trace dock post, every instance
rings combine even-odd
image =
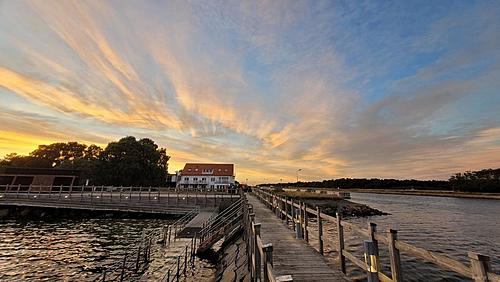
[[[272,268],[273,264],[273,245],[270,243],[263,246],[264,260],[263,259],[264,265],[264,282],[266,282],[271,281],[269,275],[270,270],[269,270],[268,265],[269,263]]]
[[[318,237],[319,253],[322,255],[324,255],[323,238],[323,226],[322,222],[321,215],[320,207],[318,206],[316,207],[317,213],[318,231]]]
[[[488,277],[487,272],[491,271],[490,260],[491,259],[487,256],[483,255],[473,252],[469,252],[468,255],[469,258],[471,263],[472,277],[475,282],[485,282],[489,281]]]
[[[308,220],[309,216],[307,210],[307,206],[305,202],[303,203],[304,213],[304,233],[305,241],[308,242],[309,242],[308,222]]]
[[[368,226],[369,236],[371,241],[373,242],[374,251],[374,255],[375,253],[377,263],[380,263],[379,257],[379,251],[378,242],[375,238],[375,234],[377,231],[377,224],[370,222],[369,221]],[[380,269],[380,265],[377,265],[377,269]]]
[[[301,234],[300,239],[304,239],[304,218],[303,207],[304,203],[302,202],[300,202],[299,216],[299,220],[300,234]]]
[[[289,222],[288,213],[288,202],[286,196],[284,198],[284,203],[285,219],[285,220],[287,227]]]
[[[170,274],[171,270],[169,269],[168,268],[167,277],[167,282],[170,282]]]
[[[345,275],[346,271],[345,257],[343,253],[344,247],[344,240],[343,227],[341,223],[341,215],[338,213],[336,213],[337,223],[338,238],[338,242],[337,247],[341,271],[342,271]]]
[[[140,257],[141,249],[141,244],[139,244],[137,255],[136,260],[135,268],[135,272],[138,272],[139,268]]]
[[[388,236],[389,246],[389,251],[391,267],[392,281],[395,282],[399,282],[403,281],[402,274],[401,266],[399,249],[397,249],[395,244],[397,239],[397,230],[390,229],[389,232]]]
[[[260,222],[256,224],[254,224],[255,231],[255,235],[253,239],[254,244],[253,242],[254,249],[253,251],[255,255],[255,281],[260,281],[261,279],[261,262],[260,251],[258,248],[258,243],[257,241],[260,236],[261,226]]]
[[[176,281],[178,282],[180,277],[180,256],[178,256],[177,259],[177,266],[176,277]]]
[[[186,276],[187,262],[188,247],[186,244],[185,248],[184,263],[184,267],[183,272],[184,276]]]
[[[297,219],[295,220],[295,224],[296,238],[299,239],[303,239],[303,233],[301,215],[301,208],[297,208],[295,212],[296,212]]]
[[[105,282],[106,280],[106,269],[104,269],[103,274],[102,282]]]
[[[292,226],[294,231],[296,229],[295,222],[295,207],[294,202],[292,197],[291,200],[291,210]]]
[[[120,282],[122,282],[124,278],[125,267],[127,255],[126,253],[123,260],[123,261],[120,277]]]
[[[379,281],[378,276],[378,258],[376,254],[376,249],[375,245],[373,241],[364,241],[365,259],[367,275],[367,281],[370,282],[377,282]]]

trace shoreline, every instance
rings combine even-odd
[[[500,200],[500,193],[484,193],[462,192],[458,192],[438,190],[433,190],[426,191],[420,190],[413,190],[391,189],[340,189],[339,191],[345,192],[364,193],[387,194],[405,195],[418,196],[425,196],[448,197],[460,198],[477,199]]]

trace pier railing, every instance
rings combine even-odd
[[[290,275],[276,277],[273,272],[273,246],[271,243],[265,244],[261,237],[261,224],[255,222],[255,215],[253,212],[253,206],[247,203],[246,198],[244,198],[243,213],[243,217],[244,231],[247,249],[247,255],[248,267],[251,281],[256,281],[273,282],[277,281],[288,282],[293,280]]]
[[[400,251],[434,264],[442,268],[459,274],[477,281],[485,281],[500,282],[500,275],[493,273],[489,262],[490,258],[485,255],[469,252],[470,266],[442,254],[426,250],[402,241],[397,238],[397,230],[390,229],[386,237],[379,232],[375,223],[369,222],[367,229],[343,220],[338,213],[333,217],[321,212],[319,208],[315,210],[308,207],[302,202],[294,202],[274,193],[263,190],[255,187],[252,192],[271,209],[275,212],[276,216],[292,224],[292,228],[296,231],[297,237],[309,242],[308,218],[310,214],[318,219],[318,250],[322,255],[324,251],[323,221],[329,222],[337,226],[337,240],[336,244],[338,253],[340,270],[346,274],[346,259],[367,273],[368,281],[392,281],[397,282],[404,281],[403,271],[401,266]],[[344,243],[345,239],[344,228],[350,229],[363,236],[367,239],[364,243],[364,260],[358,258],[346,249]],[[387,245],[389,250],[391,274],[384,274],[381,267],[379,249],[379,243]]]
[[[240,198],[222,212],[211,218],[204,223],[202,228],[199,233],[200,241],[198,252],[202,252],[205,251],[222,238],[225,237],[230,237],[230,235],[235,233],[242,226],[241,221],[243,213],[243,198]]]
[[[8,205],[50,207],[55,208],[68,208],[100,210],[123,211],[157,213],[186,214],[196,206],[214,207],[226,200],[232,201],[240,197],[235,189],[227,189],[219,190],[215,189],[189,188],[147,187],[124,187],[102,186],[55,186],[33,185],[0,185],[0,204]]]

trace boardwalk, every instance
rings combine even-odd
[[[282,221],[278,219],[274,213],[270,210],[253,195],[248,195],[248,202],[253,205],[253,211],[255,214],[255,221],[261,224],[261,237],[264,242],[273,244],[273,259],[274,265],[273,269],[275,276],[292,275],[293,281],[351,281],[343,274],[334,267],[328,265],[324,257],[320,255],[317,251],[303,241],[295,238],[294,232],[287,227]]]
[[[0,206],[23,206],[32,207],[76,209],[102,211],[113,211],[178,215],[182,215],[196,208],[211,211],[224,202],[229,203],[239,199],[239,195],[230,193],[226,191],[193,190],[168,188],[128,187],[80,186],[67,187],[59,186],[31,186],[27,187],[19,186],[0,186]]]

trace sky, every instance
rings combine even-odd
[[[237,180],[251,183],[296,181],[298,169],[300,180],[318,180],[344,177],[446,179],[455,172],[500,167],[500,1],[283,1],[279,0],[265,1],[121,1],[14,1],[0,0],[0,157],[12,152],[27,154],[41,144],[74,141],[103,146],[124,136],[149,137],[171,154],[170,172],[181,169],[186,162],[235,163]]]

